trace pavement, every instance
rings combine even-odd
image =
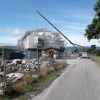
[[[88,59],[80,59],[76,61],[73,66],[68,68],[70,69],[66,69],[66,70],[59,78],[54,81],[50,87],[46,89],[38,95],[32,99],[30,100],[100,100],[100,67],[95,63],[92,61]]]

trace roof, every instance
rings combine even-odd
[[[51,31],[47,29],[42,29],[44,28],[35,30],[29,31],[28,30],[22,38],[23,39],[27,38],[26,37],[34,32],[46,32],[57,33],[52,31]]]
[[[44,48],[44,51],[51,49],[58,50],[59,52],[59,49],[51,47],[47,48]]]

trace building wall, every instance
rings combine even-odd
[[[33,49],[37,48],[38,44],[39,46],[38,42],[38,38],[42,38],[43,42],[43,46],[41,43],[42,47],[42,49],[51,48],[60,49],[61,46],[64,46],[64,41],[62,41],[62,39],[59,34],[51,31],[46,30],[42,29],[44,30],[38,30],[27,32],[26,33],[24,36],[24,37],[21,38],[18,42],[19,42],[18,45],[19,49],[26,52],[26,54],[28,58],[32,58],[31,56],[33,56],[34,59],[34,55],[36,57],[37,52],[33,51],[29,51],[28,49]],[[29,56],[30,54],[30,57]]]

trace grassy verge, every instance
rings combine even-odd
[[[100,57],[98,55],[95,60],[95,61],[100,67]]]
[[[96,61],[99,62],[100,62],[100,57],[96,57]]]
[[[31,95],[36,95],[37,94],[47,87],[61,74],[63,69],[57,69],[59,70],[55,70],[51,72],[45,77],[41,77],[36,81],[33,83],[26,85],[26,86],[21,93],[16,93],[14,92],[10,93],[4,95],[6,96],[0,97],[0,100],[27,100],[30,96]]]

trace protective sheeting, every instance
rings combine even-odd
[[[26,32],[26,33],[18,42],[18,46],[21,50],[25,50],[31,48],[37,48],[38,44],[38,40],[40,37],[43,41],[42,42],[44,43],[41,44],[42,48],[50,48],[50,47],[58,49],[62,46],[64,46],[64,42],[59,34],[60,33],[56,33],[52,31],[49,31],[45,29],[42,29],[33,31]]]

